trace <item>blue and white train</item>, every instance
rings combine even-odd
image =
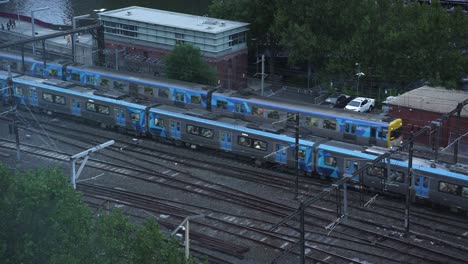
[[[103,127],[113,128],[193,148],[204,147],[221,150],[250,158],[258,163],[269,163],[291,168],[295,167],[295,139],[293,135],[279,131],[267,132],[251,128],[251,122],[221,116],[202,109],[187,109],[171,106],[156,104],[147,101],[141,102],[127,96],[119,96],[114,93],[103,94],[99,91],[93,89],[55,80],[46,80],[34,77],[17,75],[13,76],[13,88],[7,89],[6,72],[0,71],[0,83],[2,87],[2,102],[9,103],[10,91],[21,106],[39,110],[45,110],[94,122]],[[357,145],[316,137],[301,137],[299,144],[299,168],[307,174],[319,175],[324,178],[338,179],[357,170],[376,158],[385,148],[366,148]],[[410,180],[416,197],[433,203],[468,212],[468,167],[460,164],[450,166],[446,165],[433,167],[428,160],[413,158],[413,176]],[[382,191],[403,194],[407,191],[407,158],[401,155],[392,159],[386,165],[370,167],[355,181],[360,180],[366,187]]]
[[[347,111],[340,109],[326,108],[314,105],[256,96],[230,92],[222,92],[203,85],[164,79],[151,78],[126,74],[122,72],[109,71],[101,68],[86,67],[70,65],[63,63],[45,63],[29,58],[25,58],[24,65],[20,56],[0,52],[0,69],[6,70],[9,64],[13,71],[33,76],[47,78],[56,78],[85,85],[92,88],[109,89],[122,92],[131,96],[139,96],[154,102],[194,108],[205,108],[216,113],[221,113],[226,116],[253,122],[268,124],[275,123],[276,127],[294,125],[296,113],[299,113],[301,135],[311,134],[332,139],[368,146],[373,145],[391,148],[398,145],[402,140],[402,120],[377,115]],[[278,122],[285,119],[289,122]]]

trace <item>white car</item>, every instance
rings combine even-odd
[[[361,97],[357,97],[350,102],[348,104],[345,108],[347,110],[351,110],[357,112],[369,112],[373,110],[375,106],[375,99]]]

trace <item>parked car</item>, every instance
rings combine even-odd
[[[360,97],[358,97],[354,99],[346,105],[345,109],[354,111],[359,112],[369,112],[373,110],[375,106],[375,99]]]
[[[329,107],[334,108],[343,108],[354,98],[350,96],[345,94],[333,94],[326,98],[324,102],[320,103],[320,105]]]

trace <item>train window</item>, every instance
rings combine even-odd
[[[108,87],[110,82],[109,81],[108,79],[102,78],[101,77],[100,83],[99,85],[104,87]]]
[[[379,131],[378,136],[381,138],[386,138],[387,136],[388,130],[384,128],[383,127],[381,131]]]
[[[245,146],[250,147],[251,145],[251,139],[243,136],[239,136],[238,139],[238,144],[242,146]]]
[[[424,177],[423,180],[423,187],[426,188],[428,187],[429,179],[428,177]]]
[[[305,125],[309,126],[313,126],[317,127],[318,125],[319,119],[314,117],[308,116],[306,116],[305,121]]]
[[[124,84],[120,82],[116,81],[113,81],[113,88],[116,89],[120,90],[124,90]]]
[[[263,117],[264,109],[265,108],[254,106],[252,108],[252,115],[259,116]]]
[[[187,133],[195,135],[199,135],[200,131],[199,133],[199,128],[196,126],[191,125],[187,125],[186,128]]]
[[[462,193],[462,197],[468,198],[468,187],[463,187]]]
[[[169,94],[170,94],[168,89],[163,88],[159,88],[158,91],[158,97],[163,98],[169,98]]]
[[[164,127],[164,120],[159,118],[155,118],[154,121],[154,125],[160,127]]]
[[[323,120],[323,128],[332,130],[336,130],[336,121],[332,120]]]
[[[336,158],[331,156],[327,156],[326,158],[325,156],[325,165],[332,166],[332,167],[336,167],[337,163],[337,159]]]
[[[55,103],[64,105],[65,103],[65,97],[56,95],[54,99],[54,101]]]
[[[95,83],[95,76],[93,75],[86,75],[86,84],[89,84],[94,85]]]
[[[43,93],[42,96],[44,101],[53,102],[53,97],[52,95],[47,93]]]
[[[98,107],[98,111],[99,113],[109,115],[110,112],[109,107],[100,105]]]
[[[353,134],[356,132],[356,126],[357,125],[353,124],[346,123],[345,126],[345,132]]]
[[[194,104],[201,104],[201,96],[197,96],[193,95],[191,97],[191,103]]]
[[[212,129],[202,128],[201,129],[201,136],[208,138],[213,138],[214,132]]]
[[[52,68],[48,70],[49,77],[50,76],[52,76],[57,77],[58,75],[58,70],[56,69],[52,69]]]
[[[96,106],[95,104],[90,102],[86,102],[86,109],[89,111],[96,112]]]
[[[460,195],[461,193],[461,186],[458,185],[445,182],[441,182],[443,181],[439,182],[439,191],[442,192],[456,195]]]
[[[287,120],[290,121],[295,121],[296,119],[296,113],[292,113],[288,112],[287,115]]]
[[[71,80],[80,82],[78,81],[82,80],[80,78],[80,74],[76,73],[73,73],[72,71],[70,78],[71,78]]]
[[[129,86],[129,95],[132,96],[136,96],[138,93],[139,88],[137,84],[130,83]]]
[[[253,147],[256,149],[261,150],[265,150],[263,151],[267,150],[267,143],[265,141],[259,140],[253,140]]]
[[[367,170],[367,174],[371,176],[382,177],[383,177],[384,173],[384,170],[381,168],[375,166],[373,167],[368,167]]]
[[[33,98],[37,98],[37,92],[35,87],[29,87],[29,97]]]
[[[140,114],[138,113],[131,113],[131,117],[132,121],[136,122],[140,121]]]
[[[23,91],[21,87],[16,87],[15,90],[15,94],[18,95],[23,95]]]
[[[299,149],[298,152],[298,158],[300,159],[304,159],[306,155],[306,152],[303,150]]]
[[[405,174],[402,172],[391,170],[389,177],[388,175],[388,180],[391,181],[403,183],[405,179]]]
[[[178,102],[185,102],[185,94],[182,92],[176,92],[175,95],[175,100]]]
[[[154,94],[153,88],[149,87],[145,87],[144,89],[144,93],[147,95],[153,96]]]
[[[244,104],[235,104],[235,112],[240,113],[245,113],[245,108]]]
[[[220,109],[227,109],[227,102],[225,101],[217,100],[216,103],[217,108]]]
[[[279,119],[279,112],[274,110],[270,110],[268,113],[268,118],[275,119]]]
[[[370,132],[370,138],[375,138],[376,137],[376,133],[377,129],[376,127],[371,127]]]
[[[34,73],[38,75],[43,75],[43,67],[41,66],[36,66],[34,69]]]

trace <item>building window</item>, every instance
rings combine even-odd
[[[175,38],[178,39],[184,39],[184,34],[176,33],[175,34]]]
[[[246,32],[241,32],[239,33],[233,34],[229,36],[229,46],[234,46],[239,44],[247,42],[246,41]]]

